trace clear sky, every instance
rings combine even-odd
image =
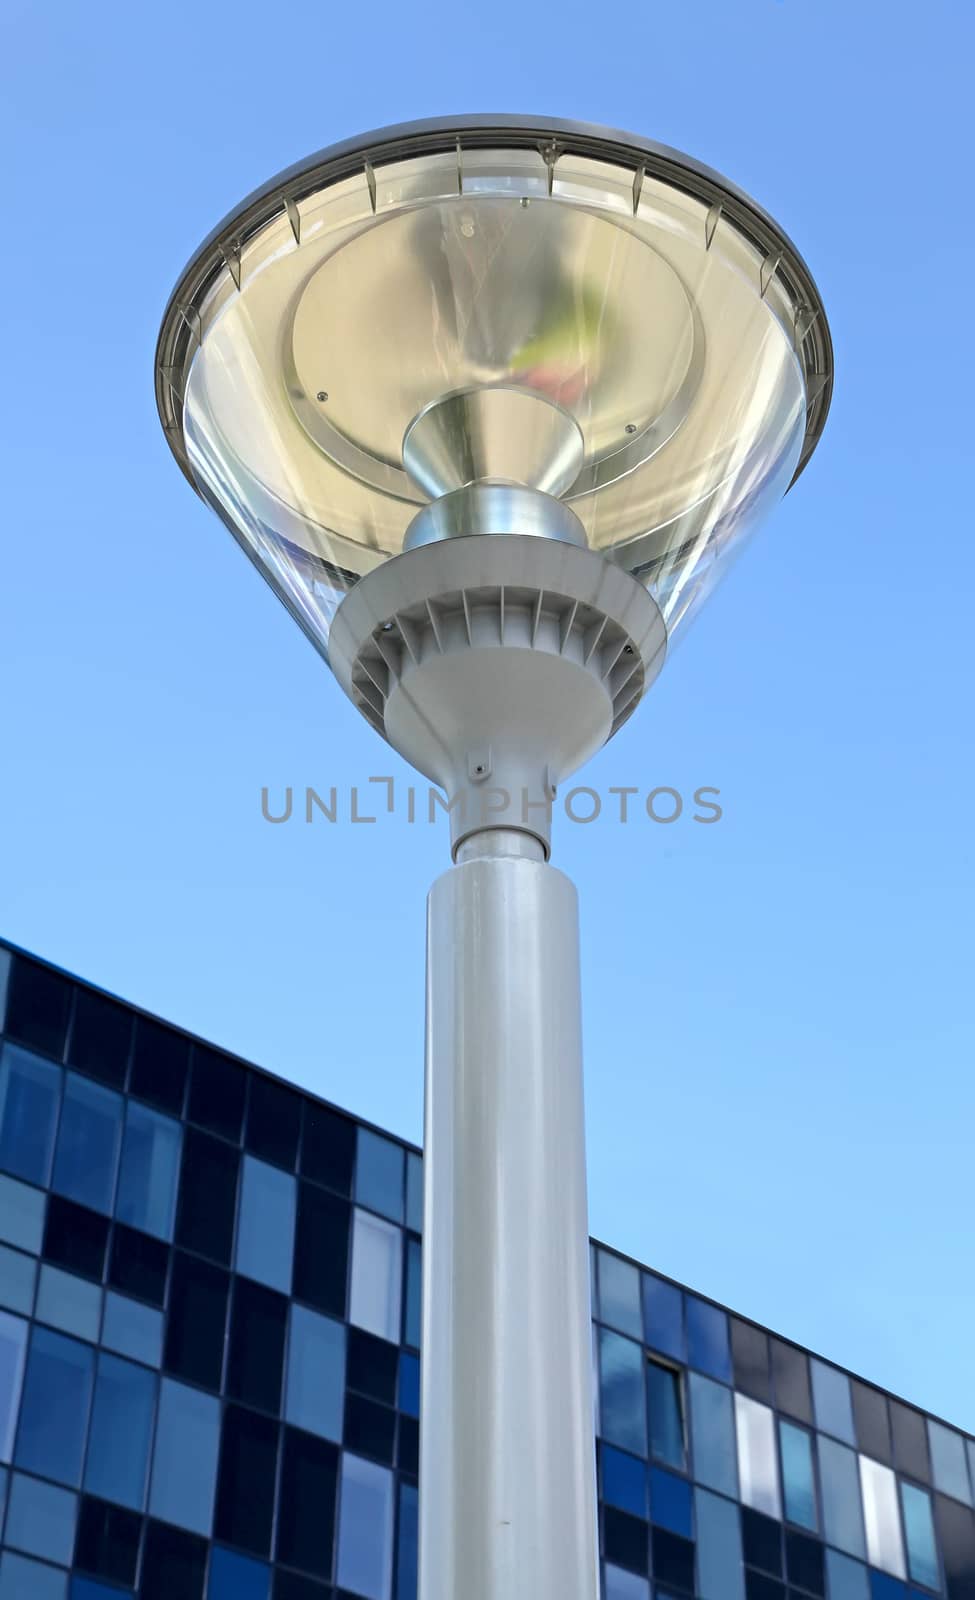
[[[374,826],[267,825],[260,788],[348,786],[406,769],[352,712],[323,665],[170,460],[154,411],[151,358],[161,310],[187,255],[237,199],[290,162],[363,128],[462,109],[555,113],[630,129],[689,151],[752,193],[789,231],[816,273],[836,339],[837,383],[828,431],[807,473],[698,619],[640,713],[590,768],[592,784],[720,788],[721,823],[557,825],[556,860],[577,879],[582,900],[591,1225],[607,1241],[974,1430],[975,1055],[972,1019],[972,859],[971,182],[972,9],[962,0],[907,7],[865,0],[686,0],[670,4],[312,5],[303,0],[67,4],[6,0],[1,41],[6,242],[2,249],[4,502],[0,551],[0,933],[412,1139],[421,1133],[424,893],[446,861],[446,832],[383,816]]]

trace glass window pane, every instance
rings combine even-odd
[[[860,1497],[859,1476],[854,1452],[830,1439],[820,1435],[818,1440],[824,1526],[827,1541],[847,1553],[863,1559],[866,1554]]]
[[[189,1040],[169,1028],[148,1018],[138,1017],[136,1023],[129,1091],[139,1099],[148,1101],[177,1116],[182,1114],[189,1063]]]
[[[172,1240],[181,1145],[181,1128],[177,1122],[130,1100],[127,1106],[116,1215],[123,1223],[168,1241]]]
[[[802,1429],[780,1420],[779,1427],[782,1471],[786,1520],[816,1532],[818,1525],[812,1456],[812,1437]]]
[[[345,1376],[346,1334],[344,1326],[294,1303],[289,1314],[291,1320],[286,1391],[285,1414],[288,1421],[298,1427],[332,1440],[341,1440]]]
[[[695,1492],[698,1564],[698,1589],[702,1600],[744,1600],[744,1587],[741,1538],[738,1509],[733,1503],[699,1488]]]
[[[651,1347],[680,1361],[685,1359],[683,1328],[683,1298],[680,1290],[674,1285],[665,1282],[652,1274],[644,1273],[642,1283],[644,1315],[644,1338]]]
[[[972,1500],[965,1457],[964,1440],[960,1434],[929,1418],[928,1427],[930,1454],[934,1485],[938,1490],[970,1505]]]
[[[407,1152],[407,1163],[406,1226],[417,1233],[422,1232],[423,1218],[423,1167],[422,1158],[413,1152]]]
[[[631,1455],[619,1451],[604,1443],[600,1450],[602,1497],[607,1504],[626,1511],[645,1520],[647,1516],[647,1469],[644,1462]]]
[[[650,1453],[654,1457],[680,1469],[684,1467],[684,1425],[680,1373],[652,1361],[647,1361],[647,1389],[650,1431]]]
[[[418,1357],[405,1350],[400,1354],[399,1379],[399,1409],[412,1417],[419,1418],[420,1396],[420,1367]]]
[[[6,1033],[20,1042],[60,1059],[63,1053],[68,1017],[74,987],[65,977],[20,955],[14,954],[8,983],[5,1028]]]
[[[754,1509],[776,1518],[781,1516],[776,1455],[774,1418],[771,1409],[737,1392],[735,1396],[740,1491],[743,1502]]]
[[[147,1524],[142,1564],[140,1600],[188,1600],[202,1600],[208,1546],[205,1541],[194,1535],[150,1519]]]
[[[46,1195],[39,1191],[0,1173],[0,1238],[21,1249],[36,1254],[40,1254],[43,1238]]]
[[[149,1449],[155,1406],[157,1378],[147,1369],[104,1352],[99,1357],[84,1485],[87,1492],[135,1510],[144,1506]]]
[[[57,1263],[77,1274],[84,1275],[100,1283],[103,1275],[110,1223],[107,1217],[52,1193],[48,1199],[47,1214],[42,1253],[48,1262]]]
[[[864,1454],[888,1466],[893,1463],[887,1401],[886,1396],[879,1391],[856,1380],[851,1380],[851,1389],[854,1419],[858,1447]]]
[[[220,1390],[223,1367],[229,1281],[229,1275],[219,1267],[176,1251],[172,1268],[168,1319],[165,1338],[164,1363],[167,1372],[213,1390]]]
[[[651,1516],[654,1524],[688,1539],[693,1538],[692,1492],[690,1483],[686,1479],[654,1466],[650,1471],[650,1494]]]
[[[609,1326],[638,1340],[643,1338],[643,1328],[639,1271],[635,1266],[602,1249],[596,1252],[597,1262],[600,1320]]]
[[[235,1280],[228,1347],[226,1385],[228,1394],[250,1406],[277,1414],[280,1407],[288,1307],[286,1298],[260,1284],[238,1276]]]
[[[236,1265],[238,1271],[285,1294],[291,1293],[296,1199],[295,1177],[248,1154],[244,1159],[239,1221]]]
[[[111,1212],[120,1140],[123,1101],[116,1092],[68,1072],[55,1154],[53,1188],[79,1204],[101,1212]]]
[[[219,1051],[196,1043],[193,1048],[191,1078],[187,1113],[188,1119],[234,1142],[239,1141],[242,1126],[247,1079],[246,1071],[241,1064]]]
[[[112,1246],[107,1277],[112,1285],[128,1294],[157,1306],[163,1306],[171,1251],[162,1242],[116,1223],[112,1235]]]
[[[0,1462],[9,1462],[12,1456],[14,1431],[18,1413],[25,1363],[28,1324],[20,1318],[0,1311]]]
[[[278,1516],[276,1557],[278,1561],[325,1579],[332,1574],[334,1524],[339,1455],[336,1446],[295,1429],[286,1428],[284,1434]]]
[[[604,1570],[605,1580],[604,1584],[605,1600],[649,1600],[649,1586],[646,1579],[623,1569],[607,1563]]]
[[[93,1572],[110,1581],[131,1588],[136,1578],[142,1522],[140,1514],[87,1495],[81,1500],[74,1560],[75,1566],[87,1572]],[[111,1590],[112,1595],[117,1599],[117,1591]]]
[[[355,1161],[356,1125],[351,1119],[306,1101],[299,1164],[302,1175],[321,1183],[338,1193],[348,1196],[351,1192],[353,1171]]]
[[[400,1488],[397,1564],[396,1600],[416,1600],[417,1590],[418,1535],[418,1503],[417,1488],[402,1481]]]
[[[337,1581],[340,1587],[368,1600],[390,1600],[392,1564],[393,1518],[393,1481],[391,1471],[348,1453],[343,1453],[341,1472],[339,1538]]]
[[[261,1557],[270,1556],[279,1436],[278,1422],[241,1406],[227,1405],[224,1414],[215,1511],[214,1532],[216,1537]]]
[[[55,1567],[44,1565],[32,1559],[7,1550],[0,1558],[0,1600],[65,1600],[67,1592],[67,1574]]]
[[[97,1284],[45,1263],[41,1267],[37,1298],[36,1315],[39,1320],[91,1342],[97,1341],[100,1329],[102,1292]]]
[[[826,1564],[828,1580],[828,1592],[831,1600],[869,1600],[869,1590],[867,1570],[860,1562],[852,1560],[832,1549],[826,1548]]]
[[[645,1457],[647,1453],[646,1407],[643,1351],[640,1345],[616,1333],[600,1328],[599,1339],[601,1382],[601,1431],[604,1440]]]
[[[5,1534],[5,1542],[19,1551],[40,1556],[66,1566],[72,1561],[77,1513],[77,1496],[69,1491],[15,1472],[11,1478]]]
[[[349,1246],[351,1226],[351,1209],[347,1201],[309,1182],[301,1181],[298,1186],[293,1292],[295,1297],[330,1315],[342,1318],[346,1315]]]
[[[769,1341],[766,1331],[732,1316],[730,1323],[732,1362],[735,1388],[764,1404],[771,1400],[769,1351]]]
[[[901,1579],[906,1576],[898,1510],[896,1480],[891,1469],[860,1455],[859,1463],[868,1559],[872,1565]]]
[[[239,1153],[219,1139],[190,1128],[185,1131],[176,1232],[177,1243],[227,1266],[231,1260],[237,1199]]]
[[[687,1294],[685,1298],[688,1351],[688,1359],[691,1366],[727,1383],[731,1382],[731,1361],[726,1314],[718,1308]]]
[[[34,1327],[27,1364],[15,1457],[17,1466],[75,1487],[80,1481],[84,1440],[94,1368],[94,1353],[91,1347],[44,1328]]]
[[[737,1496],[736,1450],[731,1392],[721,1385],[696,1373],[689,1373],[688,1378],[691,1425],[693,1474],[697,1482],[731,1496]]]
[[[422,1247],[419,1241],[408,1238],[406,1252],[406,1286],[404,1312],[404,1341],[415,1348],[420,1349],[422,1325]]]
[[[31,1256],[3,1245],[0,1249],[0,1307],[30,1316],[33,1310],[34,1294],[37,1271],[37,1261]]]
[[[402,1147],[362,1127],[358,1130],[355,1184],[355,1200],[396,1222],[402,1222],[404,1215],[404,1151]]]
[[[207,1591],[207,1600],[269,1600],[270,1588],[270,1568],[266,1564],[230,1550],[215,1546],[211,1552],[209,1577]]]
[[[133,1028],[133,1014],[124,1006],[96,992],[81,988],[77,992],[68,1053],[69,1064],[113,1086],[122,1088],[125,1080]]]
[[[806,1352],[773,1337],[770,1341],[771,1366],[776,1405],[778,1409],[809,1424],[813,1422],[808,1360]]]
[[[849,1382],[845,1374],[813,1358],[811,1362],[812,1385],[817,1427],[852,1446],[855,1440]]]
[[[155,1367],[160,1365],[162,1357],[162,1336],[163,1322],[162,1313],[153,1307],[108,1289],[105,1299],[101,1342],[109,1349]]]
[[[397,1344],[400,1338],[402,1259],[402,1234],[400,1228],[356,1208],[353,1223],[353,1250],[349,1317],[352,1323]]]
[[[7,949],[0,946],[0,1032],[3,1032],[6,1009],[6,999],[12,959],[12,953]]]
[[[211,1530],[219,1441],[220,1403],[217,1398],[164,1377],[160,1386],[158,1421],[153,1454],[152,1478],[149,1508],[151,1515],[207,1537]]]
[[[62,1071],[59,1067],[7,1042],[0,1051],[0,1166],[13,1175],[44,1187],[49,1181],[55,1127],[61,1088]]]
[[[902,1482],[900,1487],[910,1579],[933,1589],[940,1588],[938,1560],[933,1527],[930,1498],[925,1491],[913,1485]]]
[[[302,1100],[298,1094],[271,1079],[251,1072],[244,1143],[246,1149],[255,1155],[293,1172],[296,1164],[301,1122]]]

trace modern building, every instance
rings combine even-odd
[[[415,1600],[422,1159],[419,1150],[19,951],[0,947],[0,1600]],[[606,1600],[896,1600],[975,1600],[975,1439],[600,1245],[592,1246],[601,1542]]]

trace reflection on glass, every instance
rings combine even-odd
[[[156,1376],[145,1368],[102,1351],[99,1358],[84,1481],[85,1492],[141,1512],[144,1505],[149,1449],[155,1408]]]
[[[906,1576],[898,1510],[896,1481],[892,1470],[862,1455],[859,1460],[868,1559],[872,1565],[901,1579]]]
[[[650,1429],[650,1447],[652,1456],[678,1468],[684,1468],[684,1426],[681,1387],[681,1375],[676,1371],[651,1360],[647,1364],[647,1383]]]
[[[607,1563],[605,1567],[605,1581],[604,1586],[605,1600],[649,1600],[649,1587],[646,1579],[626,1570]]]
[[[401,1481],[399,1497],[399,1519],[398,1523],[396,1600],[416,1600],[417,1589],[418,1533],[418,1498],[416,1486]]]
[[[817,1531],[818,1525],[812,1454],[812,1438],[806,1431],[780,1419],[779,1431],[786,1520],[813,1531]]]
[[[116,1216],[126,1224],[168,1241],[172,1239],[181,1145],[181,1126],[176,1122],[130,1099],[127,1106],[116,1210]]]
[[[164,1377],[160,1386],[158,1418],[154,1447],[149,1509],[151,1516],[209,1538],[212,1523],[220,1428],[220,1402],[216,1397]]]
[[[856,1443],[853,1420],[849,1381],[845,1374],[813,1358],[810,1364],[817,1427],[852,1446]]]
[[[393,1343],[399,1343],[402,1276],[402,1234],[400,1228],[356,1207],[354,1211],[352,1269],[349,1318],[352,1323]]]
[[[337,1441],[341,1440],[345,1377],[346,1331],[343,1325],[297,1304],[291,1304],[285,1410],[286,1420],[306,1431]]]
[[[606,1503],[644,1519],[647,1517],[647,1470],[644,1462],[604,1443],[600,1451],[602,1494]]]
[[[731,1382],[732,1377],[727,1318],[726,1314],[718,1308],[692,1296],[685,1296],[688,1355],[689,1365],[727,1383]]]
[[[603,1440],[645,1457],[647,1452],[646,1411],[643,1367],[644,1357],[641,1346],[622,1336],[602,1328],[599,1333],[601,1384],[601,1427]]]
[[[17,1177],[42,1186],[49,1182],[51,1159],[61,1086],[62,1070],[58,1066],[8,1042],[0,1050],[0,1167]]]
[[[69,1491],[14,1472],[11,1481],[4,1538],[7,1545],[26,1553],[40,1556],[67,1566],[72,1561],[77,1513],[77,1496]]]
[[[932,1470],[935,1487],[968,1505],[972,1505],[972,1493],[969,1483],[965,1455],[964,1440],[960,1434],[929,1418],[928,1429]]]
[[[774,1418],[771,1409],[737,1392],[735,1396],[740,1490],[742,1501],[754,1509],[776,1518],[781,1516],[776,1455]]]
[[[857,1458],[853,1451],[825,1436],[820,1436],[818,1444],[825,1540],[848,1554],[864,1559],[866,1555]]]
[[[731,1392],[723,1386],[697,1373],[688,1374],[691,1428],[693,1476],[697,1482],[733,1497],[737,1497],[736,1447]]]
[[[291,1292],[296,1202],[296,1184],[293,1175],[247,1154],[244,1158],[239,1215],[236,1266],[239,1272],[285,1294]]]
[[[698,1488],[695,1493],[699,1590],[701,1600],[744,1600],[744,1588],[741,1538],[738,1508],[733,1502]]]
[[[639,1272],[635,1266],[604,1250],[598,1250],[597,1255],[599,1306],[600,1321],[639,1340],[643,1335]]]
[[[340,1493],[338,1566],[337,1578],[340,1587],[367,1600],[390,1600],[392,1571],[393,1513],[393,1480],[391,1471],[346,1452],[342,1458]]]
[[[404,1152],[401,1146],[361,1126],[358,1131],[355,1184],[355,1198],[357,1202],[378,1212],[396,1222],[402,1222],[404,1214]]]
[[[34,1327],[25,1377],[15,1457],[18,1467],[72,1486],[79,1485],[94,1365],[93,1348],[42,1327]]]
[[[939,1566],[932,1519],[930,1498],[924,1490],[902,1481],[900,1486],[910,1579],[934,1590],[940,1587]]]
[[[826,1548],[826,1565],[830,1600],[869,1600],[870,1595],[867,1568],[858,1561],[852,1560],[833,1549]]]
[[[58,1135],[52,1187],[58,1192],[82,1205],[101,1212],[111,1212],[120,1140],[123,1101],[120,1095],[73,1073],[67,1073]]]
[[[681,1291],[674,1285],[667,1283],[650,1273],[643,1273],[644,1334],[647,1344],[653,1348],[680,1361],[684,1360],[683,1308]]]
[[[36,1315],[38,1319],[62,1330],[93,1342],[99,1338],[102,1292],[98,1285],[52,1266],[45,1262],[41,1267],[36,1306]]]
[[[28,1324],[19,1317],[0,1311],[0,1462],[9,1462],[12,1454],[14,1430],[16,1425],[24,1371]]]

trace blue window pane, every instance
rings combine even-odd
[[[168,1241],[172,1239],[181,1145],[181,1129],[178,1123],[133,1101],[127,1105],[116,1211],[119,1220],[140,1230]]]
[[[393,1520],[393,1479],[389,1470],[345,1452],[342,1458],[337,1582],[340,1587],[367,1600],[390,1600],[392,1564]]]
[[[0,1307],[30,1316],[33,1309],[37,1264],[34,1257],[0,1244]]]
[[[422,1316],[422,1246],[416,1241],[411,1239],[407,1241],[406,1258],[406,1289],[404,1309],[404,1325],[403,1336],[406,1343],[419,1349],[421,1342]]]
[[[687,1481],[659,1468],[653,1467],[650,1473],[650,1491],[651,1519],[656,1524],[689,1539],[693,1537],[691,1486]]]
[[[744,1600],[744,1587],[741,1538],[738,1507],[730,1501],[697,1488],[695,1495],[697,1536],[698,1590],[702,1600]]]
[[[74,1545],[77,1510],[77,1496],[67,1490],[15,1472],[10,1483],[5,1543],[22,1552],[36,1555],[65,1566],[71,1563]]]
[[[828,1542],[846,1553],[862,1559],[866,1555],[858,1470],[855,1452],[822,1435],[819,1439],[819,1458],[825,1535]]]
[[[603,1439],[642,1456],[647,1455],[646,1405],[644,1381],[644,1359],[642,1347],[620,1335],[601,1328],[599,1336],[601,1382],[601,1431]]]
[[[102,1291],[97,1284],[45,1263],[41,1267],[35,1314],[39,1320],[91,1342],[98,1340],[101,1318]]]
[[[55,1155],[53,1187],[57,1192],[97,1211],[111,1212],[121,1133],[122,1099],[116,1092],[68,1072]]]
[[[67,1592],[67,1574],[55,1567],[49,1566],[7,1550],[0,1558],[0,1600],[64,1600]]]
[[[207,1590],[207,1600],[269,1600],[270,1588],[270,1568],[265,1564],[223,1548],[214,1546],[211,1554],[209,1579]]]
[[[779,1425],[782,1472],[786,1520],[816,1532],[818,1525],[812,1456],[812,1437],[802,1429],[780,1420]]]
[[[650,1454],[657,1459],[682,1469],[684,1462],[684,1429],[680,1373],[650,1360],[647,1364],[647,1391],[650,1427]]]
[[[697,1482],[733,1497],[737,1495],[737,1462],[731,1390],[696,1373],[689,1373],[688,1380],[690,1405],[693,1475]]]
[[[649,1586],[647,1580],[621,1568],[608,1564],[605,1567],[605,1579],[604,1586],[605,1600],[649,1600]]]
[[[401,1229],[356,1207],[353,1214],[352,1263],[349,1318],[352,1323],[390,1342],[399,1343],[400,1333],[403,1250]],[[418,1327],[410,1330],[417,1336],[408,1342],[417,1343]],[[418,1247],[412,1241],[412,1248],[418,1255]]]
[[[601,1466],[602,1496],[606,1503],[646,1520],[647,1514],[647,1471],[645,1463],[631,1455],[623,1453],[604,1443],[601,1447]]]
[[[600,1321],[639,1340],[643,1338],[643,1330],[639,1271],[635,1266],[604,1250],[598,1250],[597,1261]]]
[[[14,1432],[17,1418],[24,1372],[28,1324],[20,1318],[0,1311],[0,1462],[8,1462],[12,1456]]]
[[[76,1575],[71,1578],[69,1600],[122,1600],[130,1591],[122,1591],[114,1586],[110,1586],[80,1575]]]
[[[928,1432],[934,1485],[939,1491],[971,1505],[971,1491],[969,1485],[963,1436],[954,1431],[928,1418]]]
[[[691,1366],[727,1383],[731,1383],[731,1362],[727,1318],[723,1311],[688,1294],[686,1298],[686,1316],[688,1359]]]
[[[163,1319],[160,1310],[110,1290],[106,1292],[103,1319],[102,1342],[106,1347],[141,1362],[157,1367],[161,1364]]]
[[[397,1569],[396,1600],[416,1600],[417,1590],[418,1533],[418,1500],[416,1487],[403,1482],[400,1488]]]
[[[238,1271],[285,1294],[291,1292],[296,1199],[296,1184],[293,1176],[252,1156],[244,1156],[236,1265]]]
[[[869,1577],[871,1600],[907,1600],[910,1592],[904,1583],[893,1577],[870,1568]]]
[[[406,1226],[417,1233],[422,1232],[423,1216],[423,1167],[422,1158],[413,1152],[407,1152],[407,1163]]]
[[[923,1490],[908,1483],[901,1482],[901,1493],[904,1527],[910,1576],[915,1581],[933,1589],[940,1588],[938,1561],[932,1519],[930,1498]]]
[[[12,1245],[36,1255],[42,1250],[46,1196],[38,1190],[0,1173],[0,1238]]]
[[[0,1052],[0,1166],[15,1176],[42,1186],[48,1185],[62,1074],[61,1068],[9,1043],[5,1043]]]
[[[420,1369],[419,1358],[407,1351],[402,1351],[400,1355],[399,1374],[399,1409],[411,1416],[419,1418],[420,1390]]]
[[[643,1300],[645,1335],[646,1341],[651,1347],[680,1361],[685,1359],[683,1328],[683,1297],[679,1289],[650,1274],[643,1274]]]
[[[869,1590],[866,1566],[827,1547],[826,1554],[826,1562],[829,1600],[869,1600]]]
[[[210,1536],[219,1443],[220,1403],[217,1398],[169,1379],[163,1379],[160,1386],[159,1411],[154,1449],[149,1509],[152,1516],[205,1536]]]
[[[84,1485],[86,1492],[139,1511],[144,1506],[149,1452],[155,1406],[157,1377],[147,1369],[104,1352],[99,1357]]]
[[[297,1304],[290,1307],[290,1331],[285,1408],[286,1419],[297,1427],[335,1441],[341,1440],[345,1379],[346,1331],[343,1325]]]
[[[810,1364],[816,1421],[818,1428],[851,1445],[856,1444],[849,1381],[845,1374],[832,1367],[813,1359]]]
[[[402,1147],[361,1127],[358,1132],[355,1191],[355,1200],[397,1223],[404,1220],[404,1151]]]
[[[84,1439],[94,1368],[94,1352],[90,1347],[41,1327],[34,1328],[28,1357],[15,1459],[19,1467],[76,1487],[80,1481]]]

